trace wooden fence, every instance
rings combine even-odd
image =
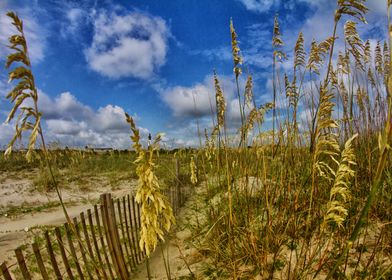
[[[145,259],[145,255],[138,245],[140,236],[140,209],[133,196],[128,195],[115,199],[109,194],[102,194],[99,203],[92,208],[73,218],[74,231],[67,222],[51,230],[47,230],[30,245],[17,248],[15,252],[16,261],[9,265],[4,261],[0,266],[4,280],[23,279],[107,279],[131,279],[132,273]],[[185,194],[178,179],[179,165],[177,161],[176,170],[177,183],[171,188],[166,193],[171,201],[175,215],[184,201]]]

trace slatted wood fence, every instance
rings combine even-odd
[[[2,275],[4,280],[23,279],[42,279],[46,280],[57,279],[132,279],[132,274],[135,270],[145,259],[145,255],[138,245],[140,236],[140,209],[133,196],[129,195],[115,199],[109,194],[102,194],[99,203],[90,209],[73,218],[73,228],[67,223],[44,232],[43,236],[27,247],[20,247],[15,250],[15,262],[10,264],[6,261],[1,264]],[[172,204],[175,215],[183,203],[185,194],[178,179],[179,165],[177,160],[176,167],[177,182],[166,193]]]

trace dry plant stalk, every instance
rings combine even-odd
[[[346,204],[350,199],[350,186],[351,180],[354,176],[355,172],[352,168],[353,165],[356,165],[354,151],[352,145],[353,140],[359,135],[356,134],[348,140],[345,144],[345,146],[341,154],[341,159],[339,163],[337,161],[338,167],[337,171],[332,173],[334,176],[334,183],[330,191],[330,199],[327,206],[327,211],[324,217],[324,224],[334,222],[339,228],[343,227],[343,223],[348,215],[348,210]]]
[[[214,77],[215,95],[216,99],[217,127],[218,132],[220,132],[221,128],[225,128],[225,118],[226,104],[223,92],[220,85],[218,78],[215,72],[214,73]]]
[[[19,33],[11,36],[9,39],[9,48],[15,52],[7,56],[6,68],[10,68],[15,63],[20,63],[21,65],[13,69],[9,73],[9,83],[16,80],[18,81],[17,85],[8,93],[7,98],[13,103],[13,107],[7,117],[6,123],[8,123],[14,119],[15,115],[19,109],[19,114],[16,121],[15,128],[15,134],[9,143],[5,153],[6,157],[10,155],[16,141],[22,139],[22,134],[25,132],[31,131],[26,156],[27,161],[31,162],[35,148],[38,135],[42,135],[42,130],[40,122],[42,114],[38,109],[38,95],[33,74],[31,70],[31,65],[26,41],[23,29],[23,23],[14,12],[8,12],[6,15],[12,19],[12,23],[16,28]],[[26,105],[31,100],[32,106]]]
[[[273,54],[273,63],[272,67],[273,81],[273,105],[272,128],[272,147],[274,151],[276,149],[274,148],[275,142],[275,137],[277,116],[276,111],[277,89],[276,77],[277,75],[276,70],[277,64],[277,60],[280,61],[284,60],[287,57],[285,53],[281,49],[284,44],[281,35],[279,23],[277,14],[274,18],[273,36],[272,40]]]
[[[144,150],[140,142],[140,134],[132,117],[130,117],[126,112],[126,120],[129,124],[133,134],[131,138],[133,142],[133,147],[137,154],[137,159],[133,162],[137,165],[136,169],[136,173],[138,177],[138,187],[135,199],[137,203],[141,205],[141,235],[139,245],[142,250],[146,252],[147,258],[153,252],[158,244],[159,240],[164,240],[164,233],[170,230],[171,226],[175,221],[171,205],[165,195],[162,194],[158,179],[154,173],[155,164],[153,160],[154,153],[156,153],[158,149],[158,144],[162,137],[158,134],[153,143],[149,145],[148,150]]]
[[[191,182],[194,186],[195,185],[198,183],[197,172],[197,168],[195,163],[194,156],[192,156],[191,159],[190,163],[190,167],[191,177],[190,176]]]
[[[344,31],[345,33],[345,39],[349,47],[348,50],[353,56],[355,60],[357,68],[362,69],[360,70],[365,71],[364,65],[363,65],[362,61],[364,56],[365,48],[365,47],[357,31],[356,27],[357,23],[352,21],[347,21],[345,25]]]
[[[230,29],[231,37],[232,53],[234,65],[235,80],[236,80],[237,95],[239,106],[240,113],[241,117],[241,124],[244,125],[245,120],[245,116],[244,109],[241,102],[241,98],[239,86],[239,77],[242,73],[242,68],[241,70],[240,66],[242,63],[242,58],[240,55],[240,49],[238,45],[237,36],[236,32],[235,31],[232,19],[230,19]],[[244,142],[244,135],[241,135],[241,140],[240,144]]]
[[[333,94],[323,87],[320,90],[320,102],[316,117],[316,124],[314,133],[315,135],[314,141],[315,145],[315,149],[313,155],[312,180],[312,188],[310,198],[310,203],[308,215],[308,220],[310,217],[310,212],[312,208],[313,198],[314,193],[317,191],[318,179],[320,176],[330,182],[332,181],[331,174],[333,174],[333,170],[325,159],[329,158],[336,162],[335,158],[339,153],[340,148],[337,139],[337,135],[333,133],[333,129],[337,129],[338,125],[336,121],[332,119],[332,113],[335,105],[333,101]]]
[[[231,37],[232,51],[234,66],[234,72],[237,79],[242,72],[242,68],[241,70],[240,66],[242,63],[242,58],[240,55],[240,49],[238,45],[237,36],[236,32],[235,31],[232,19],[230,19],[230,27]]]
[[[246,135],[250,132],[251,132],[254,127],[254,123],[257,122],[259,126],[261,126],[264,120],[264,118],[265,114],[269,112],[273,107],[272,103],[267,103],[263,105],[262,105],[258,108],[253,108],[250,112],[246,121],[245,125],[242,127],[240,129],[244,135]]]
[[[277,14],[274,18],[273,36],[272,41],[272,45],[276,53],[274,54],[276,55],[281,57],[281,58],[285,57],[284,53],[280,51],[276,51],[285,44],[283,42],[283,41],[281,37],[280,27]]]
[[[253,87],[253,83],[252,76],[250,75],[248,75],[245,88],[245,92],[244,97],[245,97],[244,102],[244,107],[246,106],[251,109],[254,104]]]
[[[306,52],[304,48],[304,39],[303,34],[304,33],[300,32],[297,39],[294,51],[295,55],[294,60],[294,64],[295,70],[300,67],[305,67],[306,65]]]

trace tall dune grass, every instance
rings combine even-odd
[[[205,146],[200,148],[197,156],[204,164],[198,167],[206,175],[202,179],[208,188],[207,197],[205,202],[207,222],[195,229],[200,251],[210,258],[204,276],[239,279],[252,279],[258,275],[265,279],[311,279],[315,278],[358,279],[388,279],[392,277],[391,266],[391,220],[380,206],[391,209],[391,178],[387,176],[392,168],[389,152],[392,140],[391,87],[390,42],[379,42],[375,50],[371,50],[369,41],[363,41],[357,31],[357,25],[364,23],[367,10],[365,1],[357,0],[352,1],[341,0],[337,2],[332,35],[321,42],[312,41],[307,55],[303,34],[299,34],[294,50],[294,65],[291,71],[282,74],[275,69],[287,56],[283,51],[284,37],[281,33],[277,16],[274,22],[273,43],[273,91],[270,104],[257,105],[255,101],[249,102],[252,83],[247,81],[243,94],[238,91],[242,120],[242,127],[235,139],[247,145],[236,145],[232,135],[227,135],[225,113],[218,75],[214,74],[217,106],[217,126],[205,138]],[[240,90],[238,78],[242,73],[240,66],[239,48],[233,22],[230,21],[235,79]],[[270,133],[263,132],[263,116],[272,108],[272,129]],[[344,38],[336,38],[338,26],[343,19],[347,20],[344,26]],[[284,93],[288,108],[278,109],[276,105]],[[309,112],[307,122],[298,118],[300,107]],[[336,49],[337,40],[343,40],[344,49]],[[252,109],[245,113],[245,103],[250,103]],[[285,85],[283,89],[277,85]]]

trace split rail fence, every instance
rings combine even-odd
[[[1,265],[2,276],[4,280],[25,279],[42,279],[46,280],[57,279],[132,279],[132,274],[145,259],[145,253],[139,248],[140,230],[140,209],[133,196],[127,195],[120,198],[114,198],[109,194],[101,194],[100,202],[73,219],[74,231],[67,222],[51,230],[46,230],[42,236],[35,238],[35,242],[28,246],[19,247],[15,251],[15,257],[16,261],[9,265],[4,261]],[[175,214],[184,201],[185,195],[178,178],[179,164],[177,160],[176,171],[177,183],[166,192],[170,200]]]

